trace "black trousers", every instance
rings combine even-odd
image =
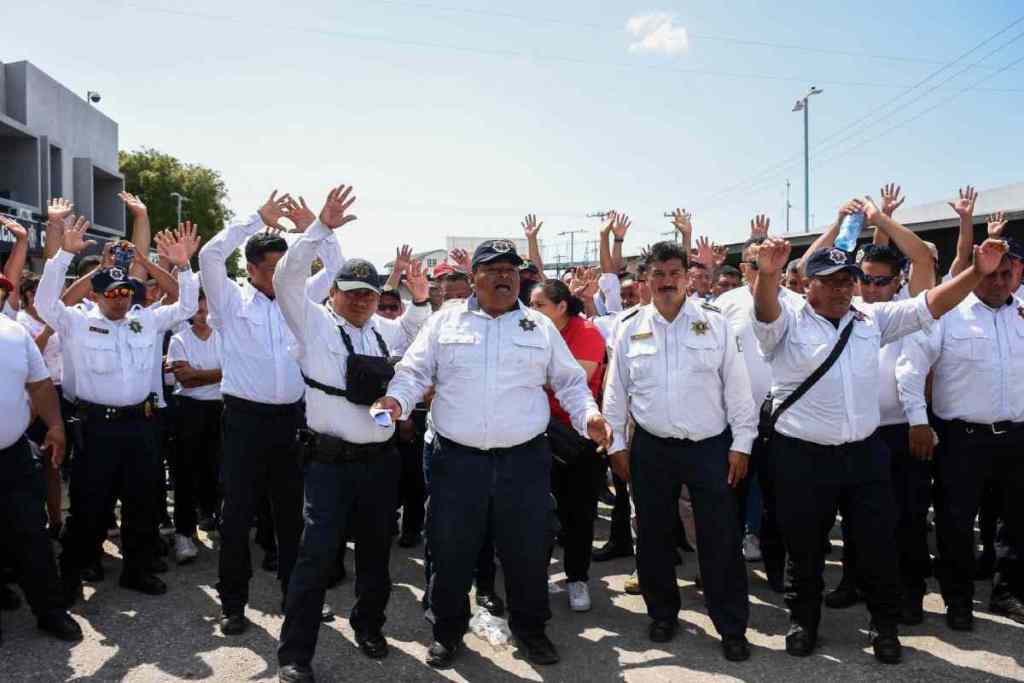
[[[12,561],[18,581],[34,614],[39,618],[61,608],[61,592],[46,526],[46,517],[43,511],[46,491],[44,464],[32,454],[27,440],[24,436],[10,446],[0,450],[0,522],[5,530],[4,559]]]
[[[927,536],[927,514],[931,499],[931,462],[912,457],[909,447],[909,424],[882,426],[877,433],[890,451],[892,486],[897,513],[896,534],[902,590],[905,601],[920,602],[926,591],[926,578],[930,572]],[[841,499],[839,507],[843,514],[842,526],[844,540],[843,559],[843,582],[854,581],[857,587],[863,589],[863,580],[858,577],[857,546],[854,536],[850,531],[848,496]]]
[[[217,512],[221,438],[222,401],[207,401],[178,396],[178,437],[181,444],[176,453],[174,521],[177,533],[187,537],[195,535],[197,520],[196,513],[197,505],[207,517]]]
[[[283,592],[286,591],[295,560],[302,527],[303,478],[296,432],[304,421],[301,404],[274,407],[226,396],[223,417],[223,455],[221,472],[224,497],[220,530],[221,543],[218,588],[224,614],[241,614],[249,596],[248,584],[252,574],[249,540],[250,525],[264,495],[269,495],[278,547],[278,576]]]
[[[594,527],[597,510],[598,485],[603,478],[605,465],[595,446],[580,460],[568,466],[555,463],[552,468],[552,491],[556,499],[558,518],[562,532],[565,570],[568,582],[587,581],[593,548]]]
[[[614,502],[611,517],[609,542],[632,548],[633,544],[633,535],[631,525],[631,510],[629,484],[613,473],[612,478],[614,490]]]
[[[292,664],[309,665],[315,650],[326,589],[335,564],[343,530],[349,529],[355,538],[356,600],[350,619],[353,629],[362,635],[373,635],[379,632],[385,621],[385,610],[391,591],[389,565],[391,529],[401,467],[400,456],[393,446],[383,444],[380,453],[359,461],[328,464],[311,460],[305,467],[304,527],[294,568],[288,586],[278,659],[281,666]]]
[[[631,449],[630,464],[633,493],[638,519],[637,571],[649,616],[656,620],[676,620],[681,606],[674,565],[675,557],[673,530],[679,514],[679,496],[683,483],[689,487],[696,522],[698,557],[708,612],[721,637],[743,636],[749,617],[748,589],[735,492],[728,484],[728,453],[732,435],[728,429],[720,435],[696,442],[655,437],[637,425]]]
[[[771,447],[756,439],[751,453],[751,464],[752,472],[747,477],[756,476],[761,489],[762,503],[762,516],[759,540],[762,558],[766,572],[769,576],[784,576],[786,561],[786,551],[782,532],[778,518],[778,504],[776,487],[775,464]]]
[[[101,547],[109,525],[113,501],[118,497],[122,502],[121,538],[124,560],[123,575],[147,574],[155,551],[158,508],[154,493],[158,488],[161,474],[159,450],[154,420],[139,417],[113,421],[90,417],[84,424],[84,450],[75,454],[70,485],[71,522],[65,536],[61,565],[62,572],[76,572],[95,561],[97,549]]]
[[[547,564],[551,540],[552,500],[550,492],[551,453],[546,437],[542,435],[515,447],[485,451],[458,444],[437,435],[430,459],[429,497],[426,528],[433,566],[433,574],[428,588],[430,605],[436,618],[433,631],[435,639],[448,644],[461,639],[467,629],[470,615],[468,594],[479,555],[490,528],[506,579],[510,629],[519,635],[542,632],[551,615],[548,603]]]
[[[974,594],[974,520],[977,515],[985,483],[990,480],[996,483],[1002,505],[1002,518],[1006,535],[1016,556],[1024,557],[1021,541],[1024,537],[1024,507],[1021,503],[1024,489],[1024,429],[1000,434],[954,422],[944,422],[937,426],[946,445],[936,461],[936,475],[941,487],[941,504],[938,511],[944,531],[940,536],[942,562],[937,571],[943,598],[948,606],[971,606]],[[1013,563],[1000,571],[992,592],[994,598],[1009,594],[1024,595],[1018,567]]]
[[[792,620],[816,634],[820,621],[824,562],[823,542],[832,526],[839,499],[845,497],[850,533],[857,547],[858,574],[863,580],[866,602],[879,633],[890,635],[896,634],[901,592],[896,545],[896,509],[892,490],[890,456],[884,441],[876,434],[863,441],[834,446],[825,446],[776,434],[772,441],[779,519],[786,546],[791,558],[792,591],[787,597]]]
[[[422,532],[425,510],[426,495],[423,468],[423,453],[424,445],[421,431],[417,431],[416,438],[406,442],[399,440],[397,446],[401,462],[401,472],[398,487],[398,504],[402,509],[401,531],[403,535],[414,535]]]

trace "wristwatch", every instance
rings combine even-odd
[[[421,301],[415,301],[415,300],[411,303],[415,306],[421,307],[426,305],[430,302],[429,298]]]

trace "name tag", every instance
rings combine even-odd
[[[643,332],[632,334],[630,337],[631,340],[638,340],[645,339],[653,337],[653,333],[648,331],[649,332]]]
[[[109,330],[104,328],[91,326],[87,329],[92,332],[103,334],[109,334]]]

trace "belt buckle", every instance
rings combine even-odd
[[[993,435],[1002,435],[1008,433],[1009,429],[1005,429],[1001,430],[998,429],[998,423],[994,423],[989,426]]]

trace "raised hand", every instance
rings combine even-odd
[[[175,234],[179,244],[183,245],[188,253],[188,260],[197,252],[202,238],[198,234],[198,226],[195,226],[190,220],[180,224]]]
[[[893,183],[889,183],[880,189],[882,204],[881,210],[887,216],[892,217],[893,213],[905,202],[906,196],[901,197],[901,187]]]
[[[568,286],[572,294],[577,297],[582,299],[584,295],[584,291],[587,285],[586,276],[586,269],[583,267],[578,267],[573,269],[571,277]]]
[[[728,248],[724,245],[714,245],[713,248],[715,269],[721,268],[725,263],[728,257]]]
[[[296,232],[303,233],[315,221],[316,217],[306,204],[303,197],[300,196],[298,202],[286,194],[287,202],[285,206],[285,215],[295,226]]]
[[[449,257],[451,258],[457,269],[467,273],[471,271],[471,256],[465,249],[454,249],[449,252]]]
[[[968,186],[959,190],[959,199],[955,202],[948,202],[948,205],[962,218],[972,218],[973,216],[975,205],[978,195],[977,191],[971,186]]]
[[[137,217],[147,215],[147,207],[138,196],[132,194],[127,192],[121,192],[117,195],[124,203],[133,216]]]
[[[689,238],[693,231],[692,220],[692,214],[684,209],[677,208],[672,215],[672,223],[676,230],[684,237],[684,241]]]
[[[339,228],[358,218],[354,215],[346,215],[347,211],[355,201],[355,196],[350,197],[352,186],[339,185],[331,190],[323,207],[320,214],[320,222],[332,229]]]
[[[199,239],[191,222],[187,222],[179,225],[178,230],[174,233],[168,230],[162,231],[155,236],[154,240],[157,245],[158,254],[176,267],[183,268],[188,265],[190,258],[198,249]]]
[[[543,225],[543,221],[538,222],[535,214],[528,214],[521,223],[522,228],[527,239],[535,239]]]
[[[1003,211],[998,211],[988,217],[987,233],[990,238],[1002,238],[1002,234],[1008,222]]]
[[[276,188],[262,207],[258,211],[260,218],[269,231],[278,233],[286,231],[285,227],[280,224],[281,219],[287,217],[287,208],[291,199],[290,195],[286,194],[281,197],[277,197],[277,192]]]
[[[400,248],[396,248],[396,255],[394,263],[394,270],[400,272],[406,272],[410,265],[413,259],[413,253],[412,248],[408,245],[402,245]]]
[[[994,272],[999,266],[1008,249],[1008,244],[1003,240],[989,238],[985,240],[981,245],[974,247],[974,267],[982,276],[986,276]]]
[[[7,229],[15,238],[18,241],[24,240],[28,238],[28,232],[21,224],[12,218],[4,214],[0,214],[0,225]]]
[[[94,240],[86,239],[86,233],[92,224],[84,218],[80,216],[73,224],[65,228],[63,236],[62,248],[66,251],[73,254],[78,254],[89,246],[97,244]]]
[[[64,198],[52,198],[47,205],[47,212],[48,220],[58,221],[64,224],[72,212],[73,204]]]
[[[770,218],[762,214],[758,214],[750,222],[750,237],[757,239],[767,237],[770,225]]]
[[[758,271],[762,277],[766,274],[776,274],[782,271],[788,262],[791,249],[790,243],[784,239],[768,237],[760,246],[757,252]]]
[[[860,212],[864,214],[865,220],[865,224],[870,225],[877,226],[878,220],[883,213],[869,196],[862,199],[854,199],[847,205],[856,207],[856,212]]]
[[[714,259],[714,251],[712,243],[704,236],[702,236],[697,239],[696,245],[697,253],[696,260],[702,263],[709,268],[713,267]]]
[[[605,237],[611,232],[617,219],[618,215],[617,211],[613,210],[609,210],[605,215],[606,224],[600,229],[600,234]]]
[[[108,268],[113,266],[114,262],[112,250],[115,243],[112,241],[108,241],[103,246],[101,250],[101,259],[100,268]],[[138,252],[136,252],[135,257],[137,260],[139,257]]]
[[[631,225],[631,221],[628,215],[615,213],[615,219],[610,227],[617,240],[623,240]]]
[[[413,297],[413,302],[421,302],[429,299],[429,283],[426,272],[421,261],[417,260],[411,260],[406,267],[405,283]]]

